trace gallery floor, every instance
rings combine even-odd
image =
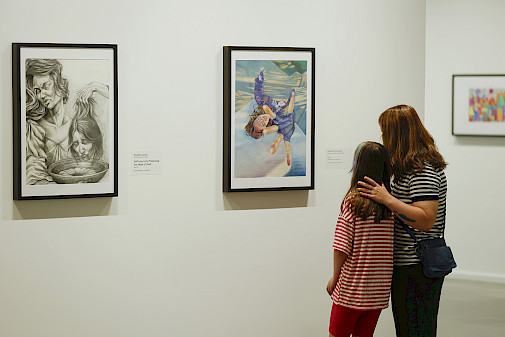
[[[438,336],[443,337],[494,337],[505,336],[505,284],[479,282],[447,278],[444,283],[441,300],[438,324]],[[395,336],[394,329],[394,324],[390,307],[382,312],[375,332],[374,337],[391,337]]]

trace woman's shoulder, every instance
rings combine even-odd
[[[445,169],[439,167],[435,164],[428,162],[424,162],[424,169],[434,171],[442,171]]]
[[[421,168],[415,170],[411,173],[407,175],[410,179],[415,177],[427,175],[438,175],[436,176],[444,175],[444,168],[441,168],[436,166],[431,163],[427,162],[424,162],[424,166]]]
[[[446,184],[446,178],[445,174],[444,169],[435,166],[429,163],[425,163],[424,167],[412,173],[408,178],[406,183],[410,186],[425,186],[431,184],[442,185]]]

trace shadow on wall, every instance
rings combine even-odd
[[[309,207],[309,190],[301,190],[299,191],[267,191],[245,192],[233,192],[223,193],[223,198],[224,210],[240,210],[263,209],[288,208],[301,207]]]
[[[493,147],[503,147],[505,144],[505,137],[499,136],[495,137],[475,136],[454,136],[454,144],[457,146],[470,146]]]
[[[112,206],[112,198],[91,198],[87,199],[69,199],[47,200],[38,200],[14,201],[12,213],[13,215],[13,220],[34,219],[66,218],[77,217],[102,216],[112,215],[118,212]]]

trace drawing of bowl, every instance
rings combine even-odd
[[[108,170],[109,168],[109,164],[102,160],[97,159],[90,161],[79,161],[72,158],[67,158],[53,163],[48,167],[48,172],[53,178],[56,183],[63,184],[90,183],[95,183],[100,181]]]

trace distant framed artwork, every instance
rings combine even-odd
[[[118,117],[117,58],[117,45],[103,44],[56,44],[34,43],[13,43],[12,48],[13,118],[13,167],[14,187],[13,196],[15,200],[106,197],[118,196],[118,148],[117,121]]]
[[[224,59],[223,178],[223,192],[232,192],[282,190],[306,190],[314,188],[314,169],[315,99],[315,48],[224,46]]]
[[[505,136],[505,75],[453,75],[453,109],[452,134],[464,136]]]

